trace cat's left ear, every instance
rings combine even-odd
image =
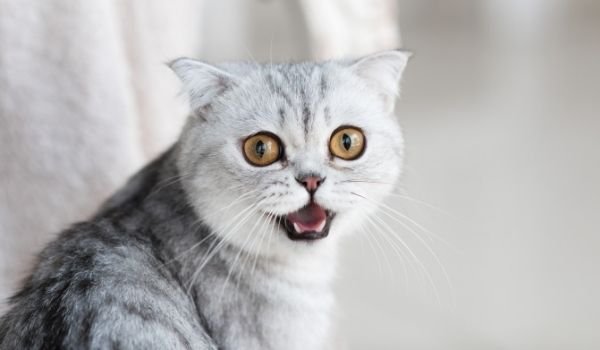
[[[395,101],[399,94],[400,89],[399,84],[405,68],[412,54],[411,52],[403,50],[390,50],[380,52],[366,56],[354,61],[351,65],[354,72],[375,88],[379,90],[384,100],[386,111],[390,112],[394,110]]]
[[[202,115],[204,111],[216,97],[222,94],[235,83],[236,77],[230,73],[216,66],[200,61],[189,58],[178,58],[167,64],[182,81],[184,90],[188,93],[192,110],[195,114]]]

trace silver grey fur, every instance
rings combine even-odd
[[[388,193],[402,170],[403,137],[392,113],[399,80],[409,55],[401,51],[386,51],[357,60],[278,64],[234,63],[215,66],[185,58],[174,61],[171,66],[184,83],[193,111],[178,143],[136,175],[104,205],[94,218],[70,228],[43,250],[34,271],[10,302],[12,306],[0,321],[0,349],[324,349],[329,331],[329,314],[334,302],[329,286],[335,271],[335,257],[339,238],[360,227],[362,221]],[[336,214],[328,238],[309,242],[289,240],[274,218],[300,209],[309,202],[310,195],[294,178],[309,173],[327,178],[315,194],[313,200]],[[285,159],[265,167],[255,167],[244,161],[241,144],[244,138],[259,131],[268,131],[278,135],[285,147]],[[341,125],[361,127],[367,139],[367,149],[358,160],[346,161],[330,156],[328,146],[330,134]]]

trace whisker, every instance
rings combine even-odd
[[[367,234],[368,235],[364,235],[370,248],[373,253],[375,257],[376,263],[378,267],[379,276],[383,277],[383,270],[381,262],[374,245],[372,241],[371,240],[371,236]],[[365,232],[364,227],[362,223],[361,222],[360,226]]]
[[[393,183],[391,183],[374,180],[366,179],[349,179],[345,180],[338,181],[341,183],[367,183],[372,184],[391,185],[396,185]]]
[[[364,199],[376,208],[382,208],[387,210],[381,210],[380,212],[398,223],[414,236],[425,248],[434,259],[441,270],[447,283],[451,290],[453,290],[452,284],[446,269],[438,256],[435,252],[424,239],[407,224],[399,218],[406,218],[406,216],[400,213],[386,205],[382,203],[378,203],[369,199],[365,196],[353,192],[350,193]],[[417,227],[424,229],[422,226],[417,224]],[[411,223],[416,224],[411,218]],[[398,215],[396,216],[392,215],[391,213]],[[430,231],[425,230],[426,233]],[[396,237],[395,235],[392,236]]]
[[[165,265],[170,263],[191,253],[195,248],[200,246],[203,243],[209,239],[214,237],[217,233],[213,231],[196,243],[189,248],[164,263]],[[195,230],[195,226],[204,223],[203,219],[201,217],[192,224],[193,230]],[[241,211],[234,216],[229,223],[233,223],[241,215],[246,211]],[[237,199],[239,199],[250,193],[254,192],[256,191],[251,191],[247,193],[242,195]],[[221,208],[215,211],[216,212],[222,210],[226,208]],[[211,214],[205,215],[205,218],[210,216]],[[229,229],[229,226],[226,226],[225,229]],[[238,200],[233,201],[237,202]]]
[[[165,188],[176,183],[194,175],[196,174],[191,172],[189,173],[180,174],[170,177],[169,177],[158,182],[154,188],[148,195],[147,197],[149,198],[155,195]]]
[[[424,206],[428,208],[450,217],[454,217],[454,216],[445,210],[430,203],[414,198],[403,193],[397,193],[393,192],[388,194],[388,196],[395,198],[397,198],[407,200],[416,204],[419,204]]]
[[[443,240],[440,236],[434,234],[415,221],[391,207],[382,202],[379,202],[372,200],[365,196],[354,192],[350,193],[354,195],[360,197],[374,205],[394,214],[408,221],[416,227],[431,237],[434,237]],[[402,225],[406,225],[407,223],[401,222]]]
[[[418,257],[405,241],[395,234],[393,229],[383,220],[376,215],[372,216],[379,221],[384,230],[379,232],[390,234],[388,235],[395,239],[406,249],[417,265],[422,271],[433,289],[435,297],[439,304],[441,304],[441,299],[438,290],[437,286],[434,281],[433,277],[422,261]]]
[[[247,238],[252,238],[251,243],[248,248],[241,250],[244,256],[240,259],[240,266],[237,272],[236,279],[236,289],[239,290],[239,284],[243,274],[245,270],[246,265],[250,258],[252,254],[252,250],[255,244],[258,239],[258,234],[255,234],[254,230]],[[259,233],[263,231],[265,221],[261,218],[254,223],[256,224],[260,223],[257,232]]]
[[[258,249],[256,252],[255,257],[254,263],[251,272],[252,270],[251,275],[254,275],[254,271],[255,271],[258,259],[262,246],[263,240],[265,236],[265,231],[262,231]],[[273,221],[272,223],[272,218],[274,215],[272,211],[268,211],[265,221],[271,224],[270,227],[271,227],[268,234],[268,238],[269,236],[270,238],[273,233],[275,227]]]
[[[257,220],[251,228],[249,232],[247,234],[245,239],[235,257],[229,268],[229,270],[225,281],[223,284],[221,292],[221,298],[223,295],[230,278],[236,267],[238,261],[245,247],[251,236],[253,236],[254,230],[259,221]]]
[[[407,259],[402,251],[396,242],[392,240],[386,235],[382,235],[398,258],[400,259],[404,274],[404,285],[406,286],[408,283],[407,278],[408,280],[408,275],[407,264],[415,271],[411,261]],[[376,222],[372,221],[368,216],[366,221],[373,227],[376,232],[379,232],[380,227],[378,226]]]
[[[267,245],[267,251],[270,251],[271,249],[271,239],[273,235],[269,235]],[[280,227],[282,218],[282,216],[276,216],[276,220],[277,220],[275,224],[278,227]]]
[[[247,220],[253,212],[254,208],[261,204],[265,201],[265,197],[243,210],[246,214],[238,223],[225,234],[220,237],[220,240],[215,240],[207,252],[204,259],[201,263],[199,267],[192,276],[190,284],[188,288],[188,293],[196,278],[199,273],[210,260],[217,253],[219,249],[225,245],[228,238],[236,232],[235,230]],[[234,220],[230,221],[234,223]]]
[[[235,205],[251,196],[253,194],[259,191],[257,190],[253,190],[244,193],[230,203],[224,207],[218,209],[210,213],[205,215],[204,217],[210,217],[230,208]]]
[[[402,238],[396,233],[394,229],[389,226],[385,221],[376,214],[374,214],[372,219],[377,220],[378,227],[382,229],[381,234],[391,236],[390,238],[395,242],[394,246],[399,247],[397,248],[401,251],[403,247],[408,253],[407,261],[412,269],[416,276],[419,276],[419,270],[421,271],[432,287],[437,293],[437,287],[429,271],[421,260],[418,256]],[[425,280],[421,278],[421,282],[425,285]]]
[[[381,245],[377,235],[372,233],[373,232],[365,231],[367,234],[372,235],[374,243],[379,249],[383,258],[385,263],[387,264],[389,276],[393,276],[393,270],[392,265],[387,255],[385,250],[382,245]]]

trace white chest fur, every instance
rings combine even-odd
[[[319,259],[320,264],[315,261],[289,266],[279,265],[271,261],[260,261],[255,267],[247,263],[243,269],[231,274],[227,282],[227,276],[216,277],[211,283],[214,287],[206,292],[205,297],[212,301],[206,304],[212,335],[224,349],[285,349],[289,350],[302,349],[324,349],[330,335],[330,314],[334,303],[330,285],[334,267],[330,261],[325,262]],[[239,271],[241,278],[236,277]]]

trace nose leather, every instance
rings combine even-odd
[[[319,176],[311,175],[307,175],[309,176],[304,176],[296,179],[299,183],[303,185],[310,193],[314,193],[320,185],[325,179]]]

